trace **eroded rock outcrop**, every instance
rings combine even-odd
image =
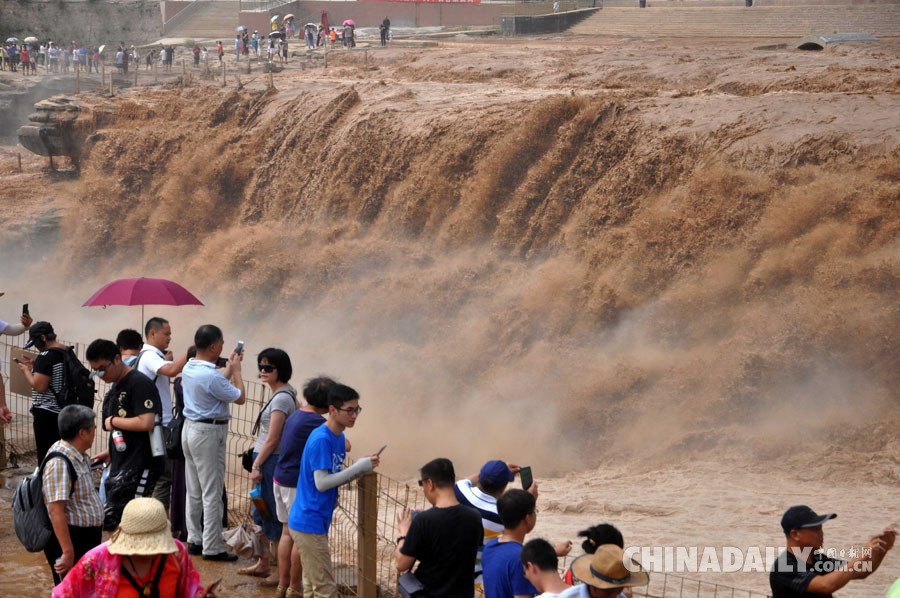
[[[68,156],[76,167],[79,163],[85,150],[86,140],[97,128],[110,121],[113,113],[111,106],[88,105],[70,97],[61,95],[37,102],[35,106],[36,112],[28,117],[30,122],[17,130],[18,138],[23,147],[36,154],[50,157],[57,156]]]

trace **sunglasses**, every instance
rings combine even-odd
[[[109,363],[99,369],[91,371],[91,377],[103,378],[106,374],[107,370],[113,365],[113,363]]]
[[[258,366],[259,371],[262,372],[270,373],[274,371],[275,371],[276,367],[274,365],[268,364],[262,364]]]

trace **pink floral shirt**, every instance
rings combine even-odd
[[[107,543],[103,543],[85,554],[66,576],[60,585],[54,587],[52,598],[115,598],[118,592],[120,581],[121,556],[108,553]],[[178,588],[178,598],[200,598],[203,594],[199,573],[195,568],[183,544],[176,539],[177,551],[172,555],[176,560],[181,570]]]

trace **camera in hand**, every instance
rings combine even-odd
[[[227,359],[223,357],[219,357],[216,361],[216,368],[223,368],[227,365],[228,361]]]

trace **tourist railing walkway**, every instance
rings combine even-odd
[[[373,473],[340,487],[338,503],[333,519],[330,536],[335,574],[342,598],[393,598],[397,596],[396,585],[397,576],[392,560],[397,534],[396,515],[406,508],[423,510],[427,505],[419,487],[382,475]],[[268,386],[256,381],[246,381],[247,399],[246,404],[232,406],[232,416],[227,443],[226,487],[229,507],[229,520],[234,524],[244,520],[250,508],[248,492],[251,487],[249,475],[240,465],[238,454],[253,444],[251,429],[258,413],[270,394]],[[0,468],[14,467],[19,463],[33,465],[34,442],[30,406],[30,394],[12,393],[9,378],[13,348],[21,348],[27,336],[18,337],[0,337],[0,370],[6,383],[6,401],[15,418],[9,427],[0,427]],[[651,598],[768,598],[767,594],[689,578],[678,575],[651,572],[651,583],[645,587],[632,589],[635,596]],[[92,453],[106,450],[109,436],[99,428]],[[100,380],[94,409],[99,413],[103,396],[108,386]],[[65,343],[74,345],[76,353],[84,362],[85,343]],[[564,570],[569,566],[571,558],[560,563]]]

